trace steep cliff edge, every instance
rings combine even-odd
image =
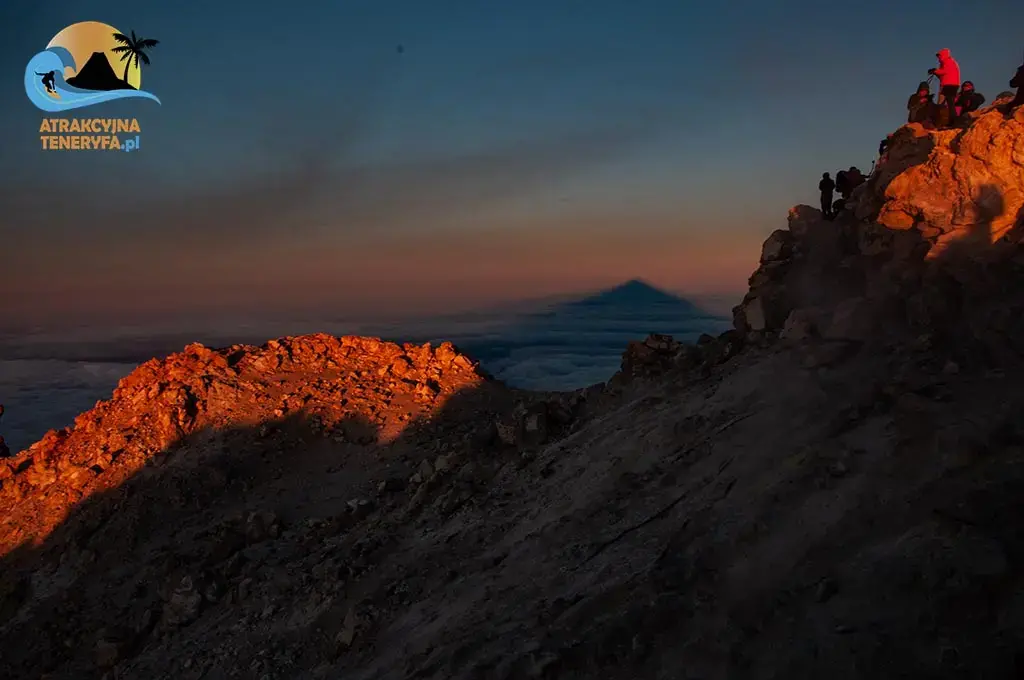
[[[1008,332],[1013,309],[1017,306],[1019,268],[1022,260],[1018,244],[1024,229],[1024,109],[1009,118],[993,107],[977,113],[966,129],[930,132],[913,123],[897,130],[891,143],[888,162],[852,196],[853,211],[832,222],[824,221],[819,210],[801,204],[790,211],[788,229],[775,231],[764,244],[759,268],[750,279],[750,291],[734,312],[734,325],[742,332],[778,334],[791,341],[808,338],[884,345],[913,332],[964,335],[964,324],[972,324],[978,341],[987,342]],[[961,351],[968,338],[960,337]]]
[[[141,367],[69,432],[54,433],[1,468],[0,674],[11,677],[210,678],[537,678],[1018,677],[1024,671],[1022,593],[1024,482],[1024,252],[1001,217],[952,217],[925,210],[929,187],[998,185],[1007,212],[1024,185],[992,170],[1017,153],[1016,143],[989,143],[981,185],[966,177],[969,128],[958,143],[911,149],[921,138],[904,129],[890,171],[856,198],[882,221],[826,220],[806,205],[793,208],[787,228],[769,235],[732,331],[688,346],[658,335],[629,345],[620,372],[606,385],[561,396],[518,393],[490,380],[454,348],[403,347],[369,339],[314,336],[215,351],[199,347]],[[994,140],[1017,133],[1021,123],[984,111],[974,123]],[[991,218],[1000,239],[953,239]],[[932,171],[946,174],[911,191],[915,176]],[[920,215],[911,225],[883,223],[896,214]]]

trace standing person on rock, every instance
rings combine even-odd
[[[1010,103],[1010,111],[1024,103],[1024,63],[1022,63],[1015,75],[1009,83],[1010,87],[1018,87],[1015,99]]]
[[[946,108],[948,115],[944,126],[940,123],[939,127],[945,127],[952,123],[956,117],[955,103],[960,87],[960,68],[957,61],[953,58],[948,48],[944,48],[935,54],[939,62],[939,67],[930,69],[927,73],[939,77],[940,87],[940,97],[938,105]]]
[[[820,200],[821,209],[823,216],[827,219],[831,220],[834,216],[832,212],[833,193],[836,187],[835,183],[830,177],[829,173],[825,172],[822,176],[822,180],[819,182]]]

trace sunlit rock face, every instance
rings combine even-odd
[[[394,439],[411,423],[439,411],[453,394],[480,387],[485,380],[474,362],[446,342],[438,347],[393,344],[373,338],[313,335],[269,341],[261,347],[239,345],[218,350],[192,344],[182,352],[144,363],[120,381],[112,397],[77,417],[72,427],[50,432],[41,440],[13,458],[0,461],[0,510],[7,519],[0,527],[0,551],[6,553],[24,541],[40,541],[62,520],[73,504],[119,484],[188,437],[206,432],[217,433],[300,418],[333,438],[344,441]],[[13,511],[14,506],[27,497],[30,502]]]
[[[956,241],[992,243],[1005,236],[1024,220],[1024,107],[1018,107],[1012,116],[1006,115],[1000,105],[973,114],[967,127],[942,131],[927,131],[915,123],[900,129],[893,137],[887,161],[872,180],[855,196],[857,215],[893,229],[915,229],[931,243],[930,256],[934,258]]]

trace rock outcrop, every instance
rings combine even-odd
[[[799,205],[789,212],[789,230],[777,230],[765,241],[760,266],[749,279],[750,289],[740,305],[734,308],[734,327],[745,335],[774,337],[781,334],[786,340],[802,340],[815,337],[836,340],[865,341],[873,334],[875,324],[887,323],[886,311],[917,285],[928,246],[918,232],[898,232],[873,224],[847,219],[827,222],[817,209]]]
[[[687,344],[676,341],[671,336],[660,334],[651,334],[645,340],[630,342],[623,354],[621,369],[609,382],[612,387],[638,380],[663,378],[670,373],[705,375],[714,367],[736,356],[743,349],[744,340],[735,330],[728,330],[716,336],[701,334],[695,344]]]
[[[980,187],[996,186],[1010,213],[1021,199],[1016,120],[986,110],[961,132],[900,131],[890,163],[856,198],[856,212],[831,223],[807,205],[792,209],[787,227],[769,235],[731,331],[688,345],[657,333],[627,346],[620,371],[606,383],[571,394],[525,394],[490,380],[454,347],[398,345],[365,338],[313,336],[214,351],[200,346],[140,367],[104,402],[0,467],[0,677],[123,678],[608,678],[1020,677],[1021,664],[1024,465],[1024,251],[1001,214],[991,216],[992,239],[950,247],[990,213]]]
[[[143,364],[120,382],[110,399],[78,417],[72,427],[51,433],[16,457],[0,460],[0,550],[6,553],[26,541],[39,541],[67,516],[68,509],[95,494],[120,485],[144,466],[161,465],[197,434],[217,448],[228,431],[249,427],[265,438],[297,421],[310,435],[340,443],[365,445],[397,437],[407,426],[433,415],[456,394],[478,390],[486,383],[475,361],[459,353],[449,342],[437,347],[390,344],[373,338],[314,335],[270,341],[262,347],[235,346],[215,351],[197,344],[176,355]]]
[[[870,220],[894,230],[916,230],[932,244],[932,257],[939,255],[950,243],[965,240],[989,244],[1004,237],[1024,220],[1024,108],[1018,108],[1012,117],[1007,117],[1000,107],[990,107],[972,115],[971,123],[963,129],[928,132],[915,123],[900,129],[891,142],[888,161],[858,195],[855,210],[858,218]]]
[[[1016,305],[1006,297],[1006,287],[1021,259],[1016,245],[1024,218],[1024,110],[1008,118],[999,107],[975,113],[968,127],[936,132],[911,124],[897,130],[891,143],[888,162],[853,195],[851,211],[830,222],[818,210],[801,204],[790,211],[788,229],[774,231],[764,243],[760,265],[750,279],[750,290],[734,311],[734,327],[744,335],[780,337],[790,342],[824,341],[884,345],[922,333],[946,335],[956,334],[955,324],[969,317],[1004,328],[1008,308]],[[1000,285],[993,277],[997,271],[1006,277]]]

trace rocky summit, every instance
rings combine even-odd
[[[200,346],[138,367],[106,401],[0,466],[0,675],[15,678],[177,678],[521,679],[1022,677],[1024,650],[1024,424],[1024,246],[1024,116],[988,107],[957,131],[931,132],[908,125],[896,133],[888,162],[861,188],[835,222],[802,205],[766,240],[748,294],[734,310],[734,329],[689,345],[656,333],[625,348],[621,370],[606,383],[572,393],[523,393],[496,382],[453,346],[402,346],[368,338],[309,336],[214,350]]]

